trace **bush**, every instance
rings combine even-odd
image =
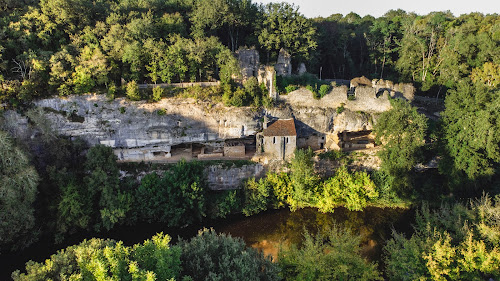
[[[324,84],[320,86],[319,93],[320,98],[322,98],[331,90],[331,86],[326,84]]]
[[[340,113],[344,112],[345,108],[344,109],[344,104],[341,104],[336,110],[337,114],[342,114]]]
[[[247,248],[241,238],[234,238],[225,234],[216,234],[214,230],[209,230],[205,229],[189,241],[180,241],[178,245],[182,248],[181,258],[182,266],[182,275],[186,277],[189,276],[193,281],[216,280],[281,280],[278,274],[279,268],[277,264],[273,263],[269,257],[265,257],[263,253],[251,248]]]
[[[316,88],[311,85],[307,85],[306,88],[308,90],[311,92],[312,92],[313,96],[315,99],[319,99],[319,96],[316,90]]]
[[[343,206],[352,211],[362,211],[367,205],[368,201],[378,198],[379,194],[376,190],[376,186],[367,173],[357,171],[351,172],[344,166],[342,166],[336,170],[335,176],[327,180],[323,184],[323,193],[317,205],[320,211],[325,212],[333,212],[334,209],[339,206]]]
[[[352,234],[351,232],[343,228],[334,226],[330,229],[327,229],[313,236],[306,231],[304,233],[304,241],[300,247],[293,245],[287,248],[280,250],[279,254],[278,263],[282,269],[281,275],[287,280],[383,280],[376,264],[366,261],[361,254],[361,236]]]
[[[267,210],[269,205],[272,200],[273,192],[272,187],[265,178],[258,181],[252,178],[246,182],[244,186],[245,198],[244,204],[242,212],[247,216],[259,213],[259,212]]]
[[[115,97],[117,90],[116,84],[112,83],[108,86],[107,91],[107,95],[106,93],[108,100],[113,100]]]
[[[146,240],[143,244],[136,244],[132,247],[124,246],[122,242],[94,238],[66,248],[53,255],[45,263],[38,263],[31,261],[26,264],[26,273],[14,272],[11,277],[16,281],[33,280],[156,280],[175,280],[179,280],[181,270],[180,255],[180,247],[170,247],[170,236],[159,233],[150,240]]]
[[[285,87],[285,91],[287,94],[298,89],[298,86],[294,85],[289,85]]]
[[[153,90],[153,96],[152,100],[157,102],[160,101],[163,95],[164,91],[164,89],[160,87],[154,87]]]
[[[339,150],[329,150],[329,151],[319,154],[320,159],[326,160],[324,159],[333,160],[338,160],[342,158],[347,155],[345,153]]]
[[[136,101],[140,100],[141,98],[138,85],[136,81],[132,80],[133,81],[128,82],[126,86],[126,93],[127,97],[131,100]]]

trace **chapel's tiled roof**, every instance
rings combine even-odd
[[[295,125],[293,117],[292,119],[278,120],[271,124],[268,128],[263,130],[263,135],[266,136],[296,136],[296,130]]]

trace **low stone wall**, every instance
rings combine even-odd
[[[238,145],[236,146],[225,146],[224,149],[224,156],[231,157],[244,157],[245,155],[245,146],[243,145]]]
[[[139,89],[143,89],[159,87],[164,88],[168,87],[185,88],[196,86],[205,87],[216,86],[220,85],[220,81],[215,81],[217,82],[195,82],[175,83],[168,83],[148,84],[140,84],[138,85]]]
[[[259,164],[254,164],[250,165],[246,165],[239,167],[224,167],[221,165],[217,165],[209,166],[205,171],[207,178],[208,184],[210,189],[215,190],[228,190],[241,188],[241,183],[246,179],[254,177],[258,178],[263,176],[265,172],[263,165]]]
[[[224,156],[224,154],[222,153],[211,153],[207,154],[198,154],[198,159],[216,159],[223,158]]]

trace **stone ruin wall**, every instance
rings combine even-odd
[[[343,107],[352,111],[374,112],[373,113],[388,111],[391,107],[389,97],[394,98],[402,98],[410,101],[413,100],[415,89],[411,84],[398,84],[389,86],[376,84],[374,87],[368,87],[360,86],[354,88],[354,92],[355,100],[348,100],[348,88],[345,86],[335,87],[327,94],[322,98],[318,100],[313,98],[312,94],[308,89],[301,88],[285,95],[279,95],[278,99],[283,102],[292,106],[299,107],[332,108]]]
[[[213,190],[223,190],[234,189],[239,188],[241,184],[244,180],[252,177],[257,178],[264,176],[265,172],[265,167],[261,164],[255,164],[251,165],[244,165],[240,167],[230,167],[228,168],[221,165],[213,165],[206,168],[204,172],[207,176],[207,182],[209,187]]]

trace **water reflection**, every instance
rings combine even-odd
[[[235,237],[241,237],[250,246],[261,250],[265,253],[276,257],[281,243],[301,243],[303,230],[307,229],[310,233],[315,233],[319,230],[330,228],[333,224],[342,225],[350,229],[355,233],[363,235],[363,253],[369,260],[380,262],[383,244],[391,235],[391,231],[393,227],[400,232],[409,233],[414,215],[413,211],[402,209],[376,208],[367,208],[362,212],[353,212],[343,208],[336,209],[334,213],[324,214],[312,208],[302,209],[291,213],[288,209],[274,210],[250,217],[238,216],[191,226],[184,228],[169,228],[162,224],[137,224],[133,226],[123,226],[106,233],[80,233],[59,245],[53,245],[51,237],[46,237],[25,250],[0,255],[0,262],[3,268],[0,272],[0,280],[8,280],[12,271],[16,269],[23,269],[26,261],[31,260],[42,262],[58,250],[92,237],[107,238],[123,241],[125,245],[131,245],[142,242],[160,232],[171,235],[174,244],[179,237],[185,239],[195,236],[198,230],[204,227],[212,227],[218,232],[228,233]]]
[[[276,257],[281,243],[291,243],[300,244],[302,240],[302,235],[304,228],[311,233],[330,228],[334,224],[343,226],[362,236],[363,250],[362,254],[372,261],[379,261],[384,243],[390,236],[393,228],[401,232],[408,232],[410,228],[410,218],[414,218],[410,210],[401,209],[377,208],[371,207],[362,212],[355,212],[342,208],[336,209],[334,213],[324,214],[312,208],[301,209],[295,212],[291,212],[285,209],[273,211],[236,221],[226,225],[215,227],[218,232],[230,233],[231,235],[243,238],[248,245],[261,250],[265,253]]]

